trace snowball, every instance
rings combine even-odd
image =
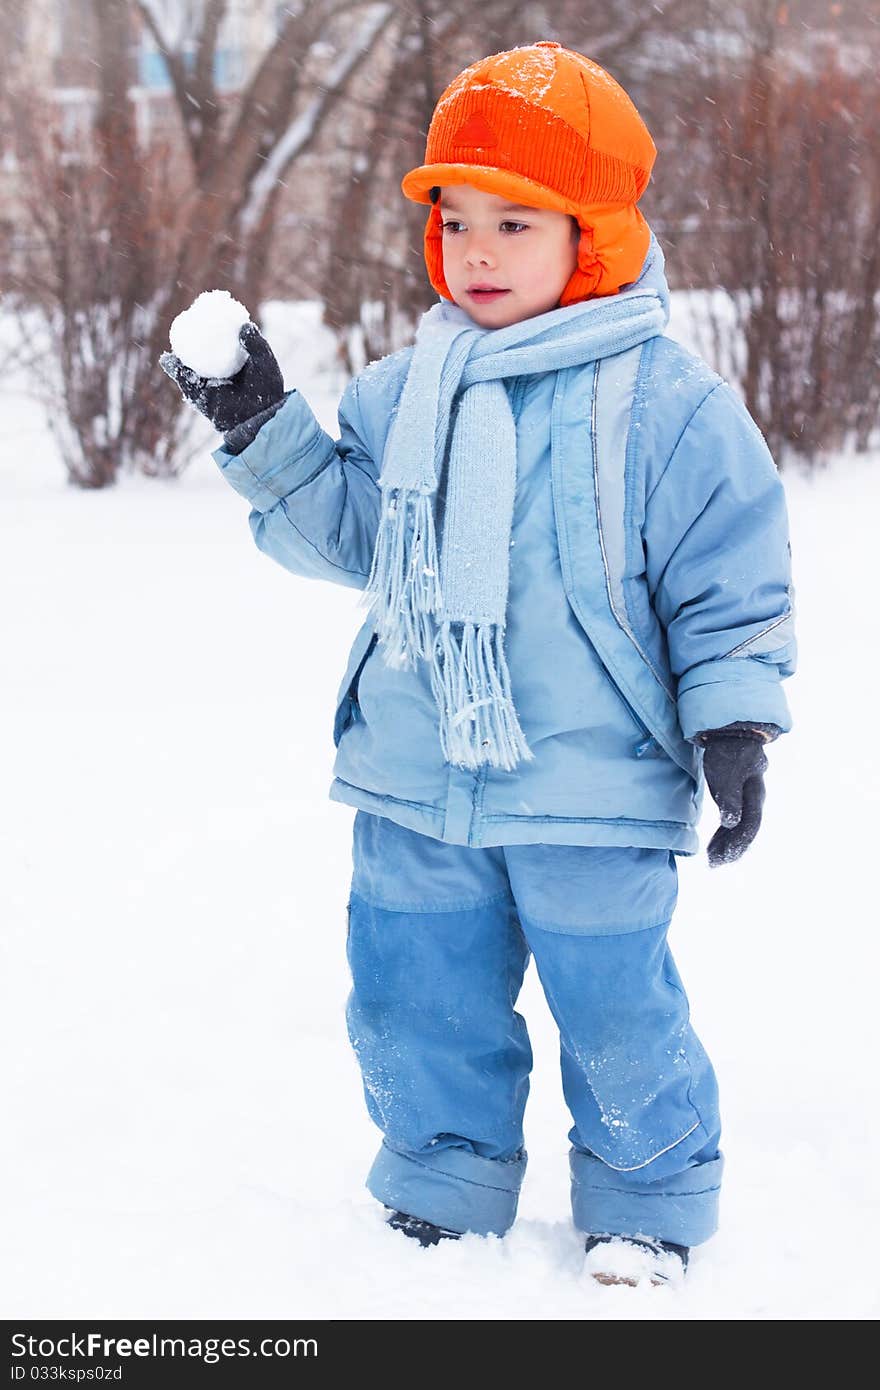
[[[200,294],[189,308],[177,316],[171,325],[169,336],[172,350],[180,360],[202,377],[220,379],[227,379],[235,375],[247,361],[249,355],[238,339],[239,328],[250,319],[249,311],[226,290],[210,290]]]

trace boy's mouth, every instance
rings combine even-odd
[[[467,293],[475,302],[487,302],[499,297],[508,292],[508,290],[486,285],[477,285],[468,287]]]

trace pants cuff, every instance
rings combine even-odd
[[[614,1170],[597,1158],[572,1148],[570,1155],[572,1214],[575,1226],[583,1232],[599,1234],[644,1235],[692,1247],[708,1239],[717,1230],[719,1198],[724,1159],[720,1152],[713,1160],[692,1166],[683,1172],[653,1181],[637,1184],[627,1175]]]
[[[487,1159],[462,1148],[446,1148],[418,1154],[396,1149],[385,1141],[366,1179],[366,1187],[376,1199],[393,1208],[453,1231],[503,1235],[515,1221],[519,1193],[528,1162],[525,1150],[512,1160]]]

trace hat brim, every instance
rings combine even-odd
[[[584,211],[576,203],[524,176],[494,167],[469,164],[432,164],[419,167],[409,172],[401,182],[401,190],[409,200],[423,204],[431,204],[430,189],[435,186],[470,184],[484,191],[521,202],[525,205],[555,210],[575,216],[580,223],[579,212]]]

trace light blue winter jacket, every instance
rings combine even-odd
[[[473,772],[443,762],[427,663],[414,672],[385,666],[368,617],[355,639],[331,726],[337,750],[330,797],[448,842],[478,847],[532,842],[661,847],[692,856],[703,795],[702,750],[690,741],[697,732],[743,719],[773,723],[788,732],[792,723],[781,681],[795,671],[794,603],[784,490],[766,443],[736,392],[701,359],[663,335],[623,353],[589,364],[506,381],[517,426],[518,456],[505,648],[519,721],[536,759],[510,772],[488,767]],[[339,406],[340,439],[323,432],[306,401],[295,391],[238,456],[219,448],[212,454],[228,481],[251,504],[250,525],[258,547],[295,574],[364,589],[370,569],[381,498],[377,484],[387,434],[413,350],[410,346],[370,365],[349,384]],[[668,316],[668,289],[661,255],[649,259],[638,283],[657,287]]]

